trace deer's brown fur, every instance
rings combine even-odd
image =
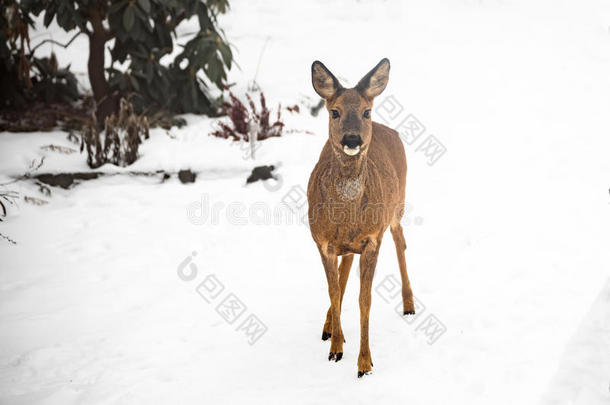
[[[371,372],[372,364],[369,346],[368,330],[372,282],[380,246],[384,234],[389,225],[396,247],[402,283],[403,310],[406,315],[414,313],[413,297],[407,273],[404,253],[406,246],[400,221],[403,214],[407,165],[403,146],[396,131],[371,120],[370,115],[374,98],[384,90],[389,77],[389,61],[384,59],[364,77],[355,88],[345,89],[324,65],[317,61],[312,66],[312,80],[314,88],[326,101],[326,106],[329,112],[329,137],[311,174],[308,186],[309,218],[311,233],[320,253],[327,278],[329,294],[331,303],[323,329],[322,339],[332,338],[329,359],[338,361],[342,358],[344,338],[340,320],[341,304],[354,254],[360,254],[360,307],[361,341],[358,362],[358,377]],[[341,263],[338,267],[338,256],[342,256]],[[348,146],[359,142],[359,147]]]

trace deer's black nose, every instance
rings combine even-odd
[[[362,140],[360,136],[361,135],[344,135],[342,139],[341,144],[342,146],[346,146],[351,149],[353,149],[357,147],[362,145]]]

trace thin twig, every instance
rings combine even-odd
[[[31,163],[30,166],[30,171],[26,174],[29,174],[34,171],[36,171],[43,165],[45,158],[45,156],[42,156],[40,162],[37,163],[35,158]]]
[[[264,52],[270,39],[270,37],[268,36],[265,41],[260,53],[259,58],[257,65],[256,71],[253,80],[253,82],[256,83],[256,78],[257,80],[259,70],[262,60]]]
[[[85,33],[81,31],[78,31],[66,44],[62,44],[59,42],[51,38],[50,39],[46,39],[42,41],[32,48],[31,47],[30,53],[33,54],[36,49],[45,43],[51,43],[55,44],[64,48],[66,48],[80,35]]]
[[[0,234],[0,238],[2,238],[15,245],[18,245],[16,244],[18,243],[9,237],[1,233]]]
[[[17,182],[25,178],[26,177],[22,176],[20,177],[15,179],[11,181],[4,183],[0,183],[0,186],[4,186],[12,184]]]
[[[35,159],[32,161],[29,170],[24,174],[18,177],[11,181],[4,183],[0,183],[0,186],[4,186],[12,184],[22,180],[24,180],[32,178],[32,172],[34,172],[38,170],[43,164],[46,156],[42,156],[40,161],[38,164]]]

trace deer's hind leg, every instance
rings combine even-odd
[[[341,311],[341,307],[344,294],[354,256],[353,254],[349,254],[342,256],[338,271],[339,273],[340,301],[339,299],[339,312]],[[326,320],[323,329],[322,336],[322,340],[326,340],[332,336],[332,311],[331,313],[332,305],[328,310]]]
[[[415,313],[413,295],[408,277],[405,257],[406,243],[405,241],[402,227],[399,221],[397,221],[390,226],[396,249],[402,284],[403,312],[404,315],[413,314]]]

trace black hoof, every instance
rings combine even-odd
[[[328,359],[329,361],[334,360],[337,362],[341,360],[342,358],[343,353],[342,352],[336,353],[331,352],[329,355]]]
[[[414,315],[415,313],[415,311],[411,311],[412,310],[408,311],[404,311],[404,314],[402,315]]]
[[[326,333],[328,332],[323,331],[322,336],[322,340],[324,341],[328,340],[331,336],[331,333]]]
[[[369,375],[372,374],[372,371],[358,371],[358,378],[360,378],[365,375]]]

